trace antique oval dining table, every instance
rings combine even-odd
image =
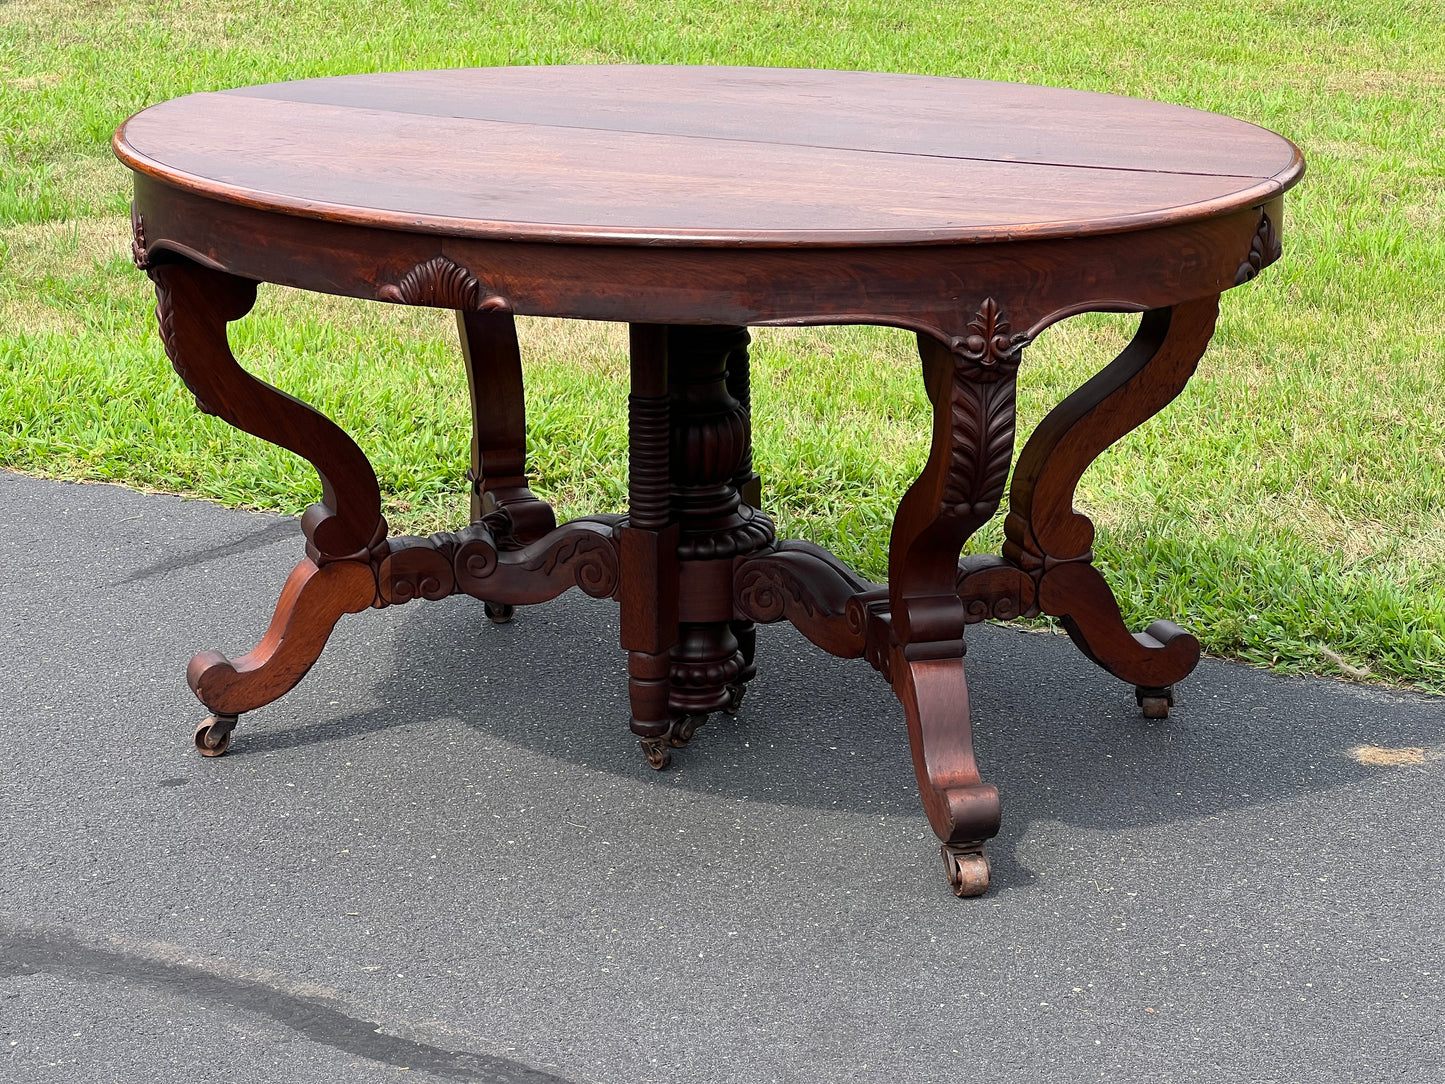
[[[464,592],[482,600],[494,621],[572,587],[619,602],[634,731],[656,769],[713,713],[737,711],[753,673],[756,624],[787,620],[826,652],[865,659],[889,682],[902,706],[923,804],[957,895],[979,895],[990,881],[985,844],[1000,829],[1000,797],[975,762],[964,663],[966,626],[981,620],[1053,614],[1086,655],[1134,689],[1145,715],[1161,719],[1200,655],[1197,639],[1165,619],[1131,634],[1092,556],[1093,523],[1071,506],[1078,479],[1099,453],[1179,395],[1209,344],[1222,295],[1280,257],[1283,194],[1303,175],[1303,157],[1289,140],[1242,121],[1173,105],[1072,90],[954,78],[760,68],[592,66],[427,71],[325,78],[189,95],[138,112],[115,133],[114,152],[134,172],[133,259],[154,281],[163,347],[202,411],[307,458],[321,476],[322,496],[301,519],[307,542],[260,644],[234,661],[208,650],[190,661],[188,683],[211,714],[195,731],[202,754],[224,753],[239,715],[275,701],[306,675],[342,614]],[[323,414],[242,370],[228,347],[227,326],[251,310],[259,283],[456,311],[473,408],[470,522],[429,538],[390,535],[373,467],[352,439]],[[752,457],[748,326],[869,324],[914,331],[933,419],[928,461],[895,510],[885,585],[869,582],[820,546],[777,539]],[[630,326],[628,509],[561,524],[527,483],[523,383],[515,315],[627,322]],[[1016,377],[1026,345],[1054,322],[1090,310],[1142,313],[1134,340],[1035,427],[1014,464]],[[965,541],[997,512],[1008,488],[1003,552],[960,558]]]

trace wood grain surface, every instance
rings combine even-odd
[[[1159,103],[1063,89],[934,77],[779,69],[599,66],[472,69],[339,77],[191,95],[152,107],[131,118],[116,135],[116,152],[128,166],[174,186],[235,203],[316,218],[417,232],[516,239],[746,245],[947,243],[1108,233],[1218,215],[1267,202],[1293,183],[1304,168],[1296,147],[1280,136],[1231,118]]]

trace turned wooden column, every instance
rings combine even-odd
[[[684,746],[712,712],[738,710],[752,668],[753,623],[735,620],[733,578],[736,559],[770,548],[776,540],[772,522],[743,497],[758,491],[751,465],[750,419],[747,404],[749,334],[745,327],[633,325],[631,332],[633,387],[629,402],[629,518],[619,534],[623,566],[623,646],[628,649],[632,725],[653,768],[662,768],[670,759],[670,748]]]
[[[746,387],[748,332],[744,327],[703,325],[669,327],[668,366],[671,407],[671,468],[672,506],[680,528],[678,551],[681,580],[678,643],[672,648],[670,708],[678,718],[700,717],[717,710],[735,710],[741,697],[744,671],[751,661],[742,651],[732,623],[732,560],[770,546],[775,538],[772,521],[743,499],[738,484],[748,485],[752,477],[749,412],[732,391]]]

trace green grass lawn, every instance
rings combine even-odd
[[[56,477],[111,480],[250,506],[298,511],[319,493],[308,465],[197,413],[160,351],[149,283],[129,262],[128,174],[109,154],[110,133],[130,112],[177,94],[264,81],[388,69],[534,63],[670,62],[861,68],[1006,79],[1139,95],[1227,113],[1283,132],[1304,148],[1310,174],[1288,199],[1284,260],[1226,298],[1217,336],[1198,376],[1172,407],[1108,452],[1083,479],[1078,501],[1101,527],[1096,550],[1134,626],[1168,615],[1197,631],[1209,652],[1281,669],[1357,675],[1445,692],[1445,89],[1445,42],[1438,0],[1063,1],[1007,6],[950,0],[742,0],[360,4],[327,0],[141,2],[120,0],[0,0],[0,466]],[[757,330],[754,405],[758,467],[782,531],[817,539],[874,577],[882,575],[892,505],[922,464],[928,422],[912,337],[889,329]],[[456,525],[465,516],[466,394],[449,315],[266,289],[235,337],[243,363],[337,418],[374,458],[394,527],[418,532]],[[524,320],[533,467],[541,490],[570,514],[621,507],[625,490],[625,330],[612,326]],[[1050,330],[1028,351],[1019,394],[1023,431],[1125,343],[1137,317],[1084,316]],[[995,523],[970,548],[995,548],[1001,533]]]

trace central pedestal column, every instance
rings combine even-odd
[[[675,636],[667,637],[666,696],[667,726],[660,727],[660,651],[641,659],[635,650],[630,668],[634,681],[633,725],[654,768],[667,764],[669,748],[685,745],[712,711],[736,711],[753,668],[754,631],[750,622],[734,621],[732,571],[734,560],[771,546],[776,538],[772,522],[743,497],[757,498],[758,485],[751,463],[751,433],[748,394],[748,333],[745,327],[711,326],[672,326],[665,329],[668,436],[667,461],[669,526],[676,529],[676,604]],[[633,434],[632,506],[646,510],[656,505],[657,463],[640,461],[639,448],[657,443],[640,430]],[[670,585],[658,582],[659,599],[673,594]]]
[[[677,326],[669,328],[669,383],[672,412],[671,457],[672,504],[680,526],[678,553],[681,577],[679,641],[672,651],[670,707],[679,717],[702,716],[717,710],[736,710],[747,678],[752,676],[752,628],[746,623],[733,624],[731,568],[734,557],[748,555],[773,543],[775,535],[771,520],[742,499],[739,484],[749,485],[752,475],[750,411],[734,392],[747,396],[749,331],[743,327]]]

